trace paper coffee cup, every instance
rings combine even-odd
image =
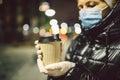
[[[44,65],[52,64],[53,63],[60,62],[62,58],[61,55],[62,57],[61,51],[62,53],[61,49],[61,45],[62,47],[61,41],[54,41],[56,42],[51,42],[39,43],[41,47],[41,49],[43,53],[43,61]]]

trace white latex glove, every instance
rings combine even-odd
[[[75,66],[75,63],[67,61],[65,61],[57,63],[51,64],[44,66],[44,64],[42,60],[43,56],[42,54],[43,54],[40,48],[40,44],[39,46],[38,41],[35,41],[37,52],[38,55],[37,64],[40,71],[42,73],[46,74],[50,76],[54,76],[55,77],[64,75],[69,69]]]
[[[38,59],[37,61],[38,67],[40,71],[41,72],[50,76],[54,76],[55,77],[64,75],[69,69],[75,66],[75,63],[69,62],[70,61],[65,61],[57,63],[51,64],[44,66],[42,61],[40,60],[42,59]]]
[[[41,59],[39,57],[37,60],[37,64],[40,72],[45,74],[46,72],[47,74],[47,70],[46,70],[44,65]]]

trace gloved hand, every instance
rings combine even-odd
[[[70,61],[65,61],[57,63],[55,63],[44,66],[42,61],[40,60],[42,59],[38,59],[37,61],[38,67],[40,71],[41,72],[50,76],[54,76],[55,77],[64,75],[69,69],[75,66],[75,63],[69,62]]]
[[[38,41],[37,41],[35,42],[38,56],[37,63],[38,67],[40,71],[41,72],[50,76],[54,76],[55,77],[64,75],[69,69],[75,66],[75,63],[67,61],[64,61],[56,63],[51,64],[44,66],[44,64],[42,60],[42,56],[43,58],[42,54],[45,54],[41,52],[43,51],[40,50],[40,45],[36,43],[38,43]]]

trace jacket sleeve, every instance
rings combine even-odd
[[[83,80],[83,75],[85,74],[87,78],[88,76],[90,80],[95,80],[96,79],[95,75],[91,73],[91,72],[87,66],[86,66],[89,62],[89,60],[84,56],[88,56],[87,55],[83,56],[86,51],[90,46],[87,42],[86,44],[86,39],[83,38],[85,37],[80,38],[82,37],[78,37],[78,38],[75,39],[77,40],[74,40],[69,48],[67,53],[66,56],[66,60],[69,61],[76,63],[75,67],[70,69],[66,75],[65,80],[79,80],[77,79],[82,80]],[[87,52],[92,52],[90,51],[91,49]],[[80,53],[81,51],[81,55]]]
[[[80,79],[84,73],[85,73],[89,74],[86,76],[90,76],[88,77],[92,79],[90,80],[95,79],[98,77],[103,80],[105,79],[106,80],[108,79],[111,80],[113,80],[117,78],[117,80],[120,80],[119,75],[120,77],[120,67],[119,69],[120,65],[120,41],[116,41],[115,43],[111,44],[109,50],[108,49],[108,54],[106,57],[106,49],[105,47],[95,50],[95,52],[92,48],[92,53],[94,53],[93,57],[91,58],[86,57],[86,55],[84,56],[80,56],[75,54],[71,56],[73,56],[76,58],[71,57],[73,58],[69,58],[70,56],[69,54],[68,57],[69,55],[68,60],[71,59],[69,60],[73,59],[73,62],[75,58],[76,62],[75,60],[76,63],[76,66],[70,70],[68,74],[67,73],[67,78],[70,78],[67,80],[75,80],[75,79],[77,80],[78,78]],[[110,77],[106,77],[106,76],[110,76]],[[96,54],[98,55],[95,55]],[[109,78],[110,78],[112,79],[110,79]]]
[[[91,46],[88,44],[83,44],[77,45],[80,43],[78,43],[79,41],[78,40],[76,41],[77,40],[73,41],[71,46],[70,46],[66,55],[66,60],[69,61],[76,63],[75,67],[71,68],[65,75],[55,78],[51,77],[53,78],[50,80],[84,80],[84,78],[89,78],[91,80],[98,80],[98,78],[102,80],[120,80],[119,75],[120,76],[120,48],[119,50],[120,46],[120,41],[113,44],[111,46],[109,50],[109,54],[106,58],[106,51],[105,47],[99,48],[96,49],[98,50],[94,50],[93,48],[94,47],[90,48]],[[79,54],[80,50],[85,53],[90,52],[88,53],[93,53],[95,54],[91,56],[93,57],[88,58],[90,57],[87,57],[92,55],[86,55],[88,54],[82,55]],[[106,76],[110,76],[111,77],[106,77]],[[116,78],[119,78],[119,79],[114,79]],[[86,49],[88,50],[83,50]],[[86,52],[83,51],[88,51]],[[82,41],[84,41],[83,39]],[[109,79],[110,78],[112,79]]]

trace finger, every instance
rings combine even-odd
[[[39,42],[37,39],[34,43],[34,44],[38,44]]]
[[[40,71],[40,72],[45,73],[47,73],[47,71],[44,66],[44,65],[41,59],[38,58],[37,60],[37,64]]]
[[[42,61],[42,55],[38,55],[38,59],[41,59]]]
[[[37,55],[43,55],[41,50],[37,50]]]
[[[41,50],[38,50],[37,53],[39,59],[43,60],[43,54]]]
[[[41,49],[40,45],[37,44],[35,47],[38,51],[39,50]]]
[[[59,63],[53,63],[55,64],[50,64],[45,66],[46,69],[49,70],[57,70],[61,69],[61,65],[60,67]]]
[[[50,76],[56,76],[57,77],[60,71],[61,70],[47,70],[47,73],[43,73]]]
[[[42,60],[43,60],[43,55],[38,55],[38,58]]]

